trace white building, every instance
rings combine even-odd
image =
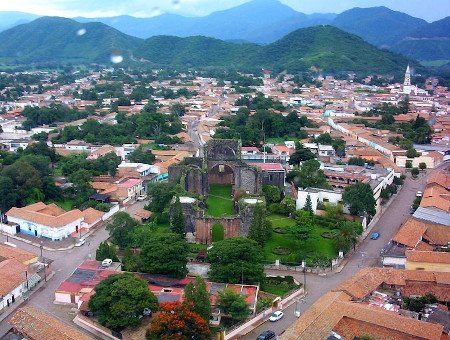
[[[343,190],[331,190],[316,188],[308,188],[304,189],[298,189],[298,196],[296,202],[296,209],[298,210],[304,208],[307,200],[308,194],[311,200],[313,212],[316,214],[318,203],[324,203],[322,204],[328,203],[336,205],[338,204],[342,204],[342,198]]]

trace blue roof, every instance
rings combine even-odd
[[[418,219],[424,220],[448,226],[450,226],[450,214],[447,213],[440,210],[435,209],[431,208],[426,208],[420,207],[414,212],[413,217],[414,217]]]

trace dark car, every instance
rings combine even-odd
[[[276,339],[276,334],[272,331],[268,330],[263,332],[257,337],[257,340],[267,340]]]

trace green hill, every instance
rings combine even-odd
[[[352,71],[366,73],[393,73],[402,72],[409,61],[405,57],[379,49],[358,37],[331,26],[318,26],[298,30],[271,44],[263,46],[251,44],[236,44],[205,37],[176,38],[163,36],[147,39],[141,47],[135,51],[135,55],[157,64],[172,66],[188,65],[193,66],[230,66],[245,69],[268,68],[280,71],[285,69],[289,71],[306,71],[313,67],[327,71]]]
[[[70,62],[74,63],[95,62],[108,62],[112,54],[120,54],[126,59],[130,57],[130,53],[136,45],[141,43],[141,39],[128,36],[102,23],[88,23],[82,24],[70,19],[55,17],[43,17],[26,24],[20,25],[0,33],[0,58],[14,63],[37,63],[60,62],[65,63]]]
[[[182,38],[170,36],[158,36],[143,40],[126,35],[102,23],[79,23],[69,19],[53,17],[44,17],[27,24],[21,25],[0,33],[0,60],[12,64],[41,63],[87,63],[94,62],[108,64],[112,54],[121,54],[124,58],[124,64],[131,62],[137,65],[152,66],[227,67],[253,71],[264,67],[279,71],[306,71],[312,68],[331,72],[350,71],[361,73],[401,73],[409,61],[403,56],[379,49],[360,38],[332,26],[317,26],[296,30],[270,45],[260,45],[248,43],[234,43],[201,36]]]
[[[416,59],[425,61],[440,60],[450,60],[450,17],[446,17],[446,18],[439,20],[419,28],[412,32],[393,47],[393,50]]]
[[[261,48],[259,45],[246,43],[242,44],[227,42],[213,38],[198,36],[182,38],[171,36],[156,36],[148,39],[135,51],[135,55],[155,64],[177,66],[181,65],[186,66],[200,67],[207,66],[230,66],[237,62],[239,65],[245,65],[249,59],[249,55],[253,54]]]

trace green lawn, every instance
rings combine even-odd
[[[337,255],[334,243],[334,240],[322,238],[321,234],[329,229],[321,227],[315,227],[310,236],[305,242],[294,238],[292,235],[273,232],[271,238],[266,243],[264,247],[264,255],[265,261],[273,262],[277,259],[285,263],[300,263],[302,259],[306,258],[306,259],[318,256],[333,258]],[[281,228],[295,225],[295,221],[287,217],[279,215],[269,215],[268,218],[271,221],[274,228]],[[288,248],[291,250],[291,254],[284,255],[274,254],[272,250],[278,247]]]
[[[63,201],[55,202],[56,206],[57,205],[63,209],[67,211],[69,211],[73,209],[74,205],[74,201],[72,200],[67,200]]]
[[[216,185],[210,185],[207,202],[207,214],[214,217],[217,217],[234,215],[233,203],[232,194],[232,185]]]

